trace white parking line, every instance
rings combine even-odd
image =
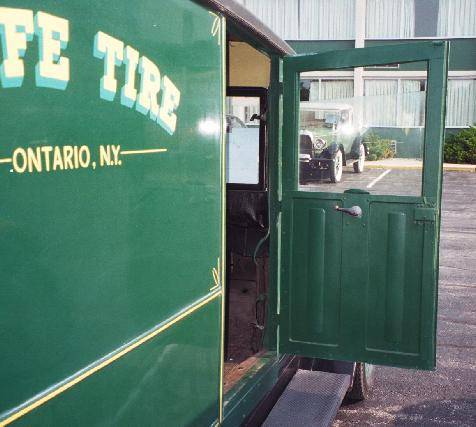
[[[379,181],[385,176],[392,171],[389,169],[385,171],[376,178],[369,184],[368,184],[366,188],[371,188]]]

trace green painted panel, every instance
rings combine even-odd
[[[435,367],[439,215],[430,216],[420,215],[422,211],[440,212],[442,156],[448,49],[444,42],[416,44],[348,50],[284,58],[284,116],[288,118],[283,124],[283,182],[281,297],[280,320],[280,351],[307,356],[328,359],[359,361],[395,366],[430,369]],[[299,77],[301,72],[338,69],[360,66],[426,61],[429,69],[425,133],[424,160],[422,197],[412,197],[371,195],[363,191],[332,192],[331,185],[328,192],[308,192],[298,189]],[[358,205],[363,213],[359,218],[335,211],[336,205],[346,208]]]
[[[417,356],[420,352],[420,333],[422,322],[421,314],[422,294],[422,265],[424,241],[424,223],[414,221],[415,206],[408,204],[375,202],[370,204],[369,221],[369,258],[373,261],[369,265],[369,278],[366,295],[369,308],[366,325],[367,348],[370,352],[386,351],[403,352]]]
[[[476,38],[465,38],[461,39],[449,39],[450,47],[449,64],[449,70],[470,71],[476,70]],[[385,46],[406,43],[410,44],[421,43],[421,40],[365,40],[365,47],[380,46]],[[416,68],[414,64],[409,64],[401,64],[399,70],[422,70],[424,69],[420,63]],[[383,72],[386,70],[379,69]],[[392,72],[396,70],[388,70]]]
[[[218,398],[219,394],[217,378],[220,360],[219,346],[220,338],[218,324],[221,300],[217,298],[153,339],[97,373],[17,421],[16,425],[33,426],[58,425],[93,426],[172,425],[191,425],[198,426],[211,425],[218,417]]]
[[[450,39],[451,46],[449,64],[449,69],[462,71],[465,70],[476,70],[476,38],[466,38],[462,39]],[[328,41],[314,40],[312,41],[287,41],[295,51],[300,54],[305,54],[319,52],[323,52],[353,48],[355,45],[355,40]],[[365,40],[365,47],[386,46],[406,43],[410,44],[421,43],[422,39],[405,40],[399,39],[397,40]],[[421,71],[427,69],[421,64],[408,63],[410,64],[400,64],[399,70],[417,70]],[[384,74],[386,69],[378,68]],[[395,69],[389,68],[388,71],[395,71]]]
[[[305,54],[310,53],[332,51],[352,48],[356,45],[354,40],[322,40],[316,41],[312,41],[288,41],[291,47],[299,54]]]
[[[128,2],[80,1],[18,1],[1,1],[1,7],[25,9],[19,16],[0,9],[4,40],[33,29],[36,17],[37,31],[26,44],[24,66],[7,72],[24,74],[23,81],[3,75],[0,87],[0,182],[0,338],[3,344],[0,367],[0,414],[52,386],[109,353],[208,293],[214,283],[211,271],[221,253],[220,129],[222,121],[222,51],[218,35],[211,31],[216,18],[205,9],[188,0]],[[45,70],[34,74],[41,47],[43,59],[48,58],[48,49],[59,48],[58,36],[64,40],[58,53],[69,60],[69,74],[61,89],[61,73],[51,63],[50,81]],[[115,51],[117,90],[111,89],[111,78],[101,91],[103,74],[112,72],[102,57]],[[120,93],[127,79],[129,94],[133,81],[138,100],[132,105]],[[34,161],[38,152],[41,158],[30,164],[32,172],[22,171],[24,150],[29,150]],[[113,145],[119,157],[101,165],[101,154]],[[82,166],[73,153],[83,146]],[[72,160],[66,158],[64,147],[71,146]],[[44,22],[46,14],[52,15],[49,28]],[[22,18],[24,26],[13,20]],[[140,62],[134,72],[133,61]],[[138,53],[135,61],[131,48]],[[150,104],[151,112],[143,110]]]
[[[341,235],[343,226],[342,215],[335,211],[334,207],[341,204],[340,197],[328,200],[315,200],[295,199],[293,206],[293,239],[294,243],[292,249],[292,279],[289,290],[290,308],[290,326],[289,339],[296,342],[313,342],[323,346],[338,346],[340,339],[340,318],[339,311],[334,309],[342,304],[340,300],[342,294],[340,262],[342,255],[342,241],[334,237]]]

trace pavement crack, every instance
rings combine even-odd
[[[467,284],[469,285],[464,284],[446,283],[443,282],[445,281],[440,281],[439,283],[439,287],[442,288],[450,288],[454,287],[459,288],[463,288],[476,289],[476,284]]]
[[[476,349],[476,346],[474,345],[463,345],[447,343],[439,343],[438,342],[437,347],[451,348],[466,349]]]
[[[476,272],[476,270],[463,268],[459,267],[452,266],[440,264],[440,267],[448,268],[458,270],[465,271]]]
[[[452,323],[467,325],[476,326],[476,322],[467,321],[455,319],[447,317],[442,316],[438,316],[438,320],[440,321],[444,321]]]

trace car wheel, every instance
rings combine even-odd
[[[361,173],[364,171],[365,157],[365,146],[361,143],[359,147],[359,157],[357,161],[353,163],[354,172],[357,173]]]
[[[346,400],[354,402],[361,401],[366,399],[370,396],[373,376],[373,365],[368,364],[361,362],[356,363],[353,383],[351,389],[347,392],[346,396]]]
[[[340,182],[342,177],[343,163],[343,158],[342,151],[339,149],[336,153],[333,160],[330,165],[330,179],[332,183],[336,183]]]

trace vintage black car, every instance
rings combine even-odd
[[[358,120],[354,120],[354,112],[350,105],[338,103],[332,103],[300,102],[300,117],[301,121],[299,162],[300,166],[300,183],[304,184],[312,180],[328,178],[334,183],[341,182],[343,167],[352,164],[355,173],[362,173],[364,168],[366,149],[362,141],[362,136],[365,129],[358,124]]]

